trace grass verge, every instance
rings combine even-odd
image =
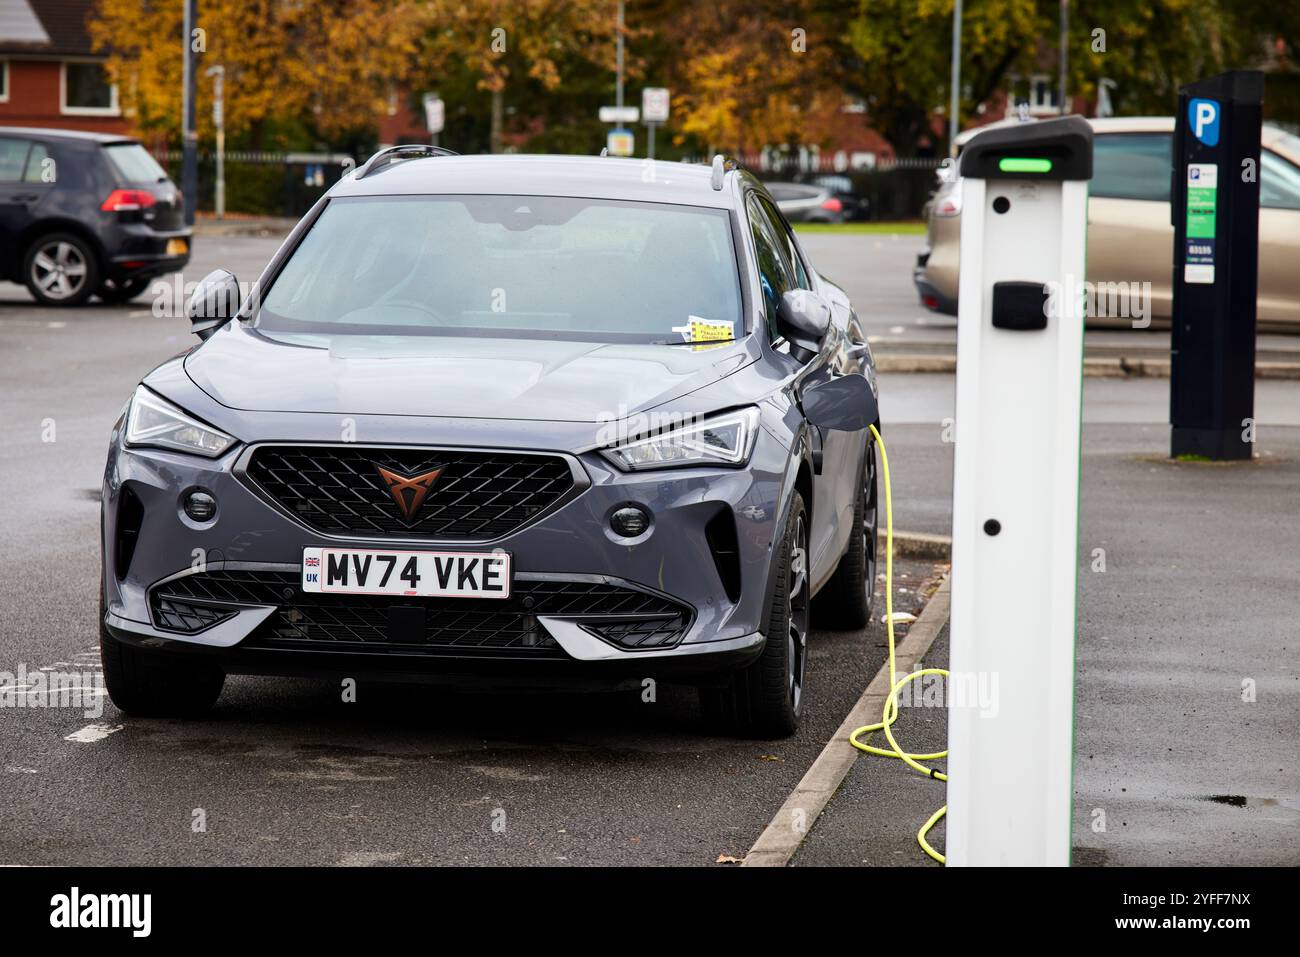
[[[797,233],[819,234],[896,234],[922,235],[927,231],[924,221],[909,221],[856,222],[835,224],[821,223],[797,223],[791,224]]]

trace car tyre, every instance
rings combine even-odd
[[[110,636],[104,621],[103,600],[101,596],[100,647],[106,689],[113,704],[127,714],[143,717],[199,717],[208,712],[221,694],[225,678],[224,671],[213,662],[131,646]]]
[[[771,588],[771,607],[765,644],[760,658],[727,676],[724,686],[700,688],[702,710],[709,723],[720,730],[754,738],[783,738],[796,731],[802,711],[810,619],[807,515],[801,495],[796,492],[791,503]]]
[[[107,304],[114,305],[126,303],[140,295],[149,285],[149,279],[131,279],[124,281],[105,280],[97,294],[101,301]]]
[[[849,545],[834,574],[817,596],[816,609],[819,624],[837,630],[856,630],[866,627],[871,620],[877,571],[878,521],[878,488],[874,445],[869,443],[865,452],[860,486],[862,490],[855,503],[853,526],[859,532],[851,536]]]
[[[28,249],[24,259],[23,277],[27,288],[40,304],[53,306],[75,306],[84,303],[100,286],[100,268],[96,253],[86,240],[71,233],[51,233],[37,237]]]

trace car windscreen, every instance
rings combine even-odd
[[[159,182],[167,178],[167,174],[148,151],[139,143],[117,143],[106,146],[105,150],[112,164],[124,183],[152,183]]]
[[[331,201],[308,231],[263,296],[255,323],[264,332],[329,334],[492,336],[609,342],[670,343],[739,337],[743,334],[738,273],[728,211],[720,209],[584,198],[505,195],[343,197]]]

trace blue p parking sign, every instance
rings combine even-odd
[[[1214,100],[1194,98],[1190,101],[1188,120],[1194,135],[1196,139],[1207,146],[1213,147],[1217,145],[1219,140],[1220,110],[1219,104]]]

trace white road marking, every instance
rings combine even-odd
[[[398,862],[401,853],[392,852],[355,851],[345,853],[339,861],[339,866],[348,867],[358,867],[375,866]]]
[[[76,743],[95,743],[104,739],[110,735],[123,729],[124,725],[110,725],[103,723],[93,723],[67,736],[64,740]]]

